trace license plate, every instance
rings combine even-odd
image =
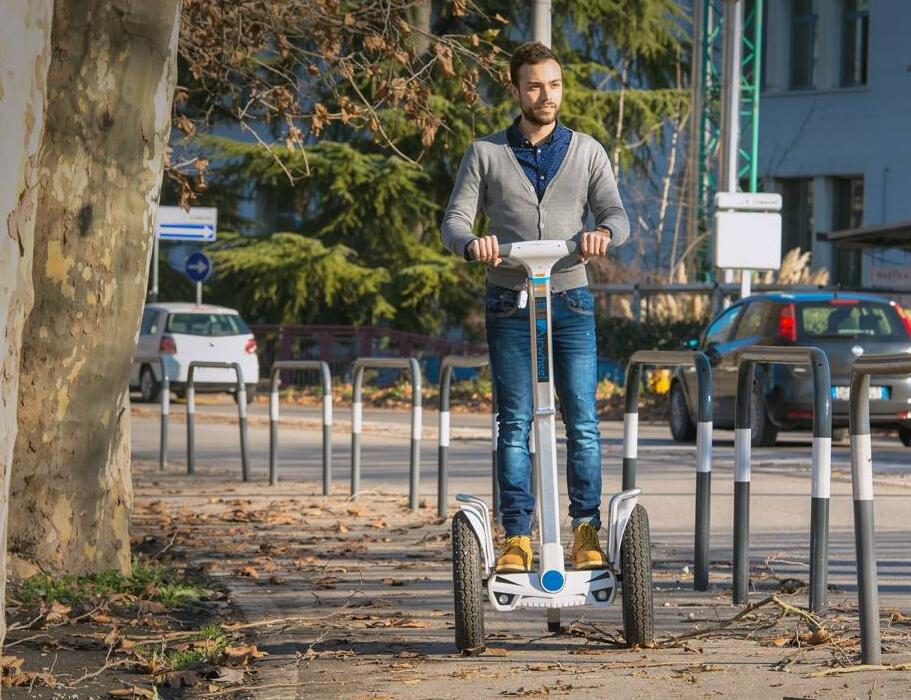
[[[889,398],[889,389],[885,386],[869,386],[869,400],[884,400]],[[833,386],[831,389],[833,399],[842,400],[849,400],[850,394],[850,387],[846,386]]]

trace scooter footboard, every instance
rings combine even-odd
[[[606,607],[612,604],[616,593],[617,581],[612,571],[604,569],[585,571],[567,571],[564,587],[559,591],[551,593],[543,589],[538,572],[508,574],[493,574],[488,581],[488,594],[493,607],[500,611],[509,611],[518,608],[563,608],[587,605],[598,607]]]

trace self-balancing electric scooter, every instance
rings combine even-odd
[[[552,267],[561,259],[577,252],[575,241],[534,241],[499,245],[500,257],[520,262],[528,274],[527,288],[529,308],[535,451],[533,468],[536,481],[536,511],[539,535],[539,571],[503,574],[493,572],[495,557],[489,509],[483,499],[459,493],[460,510],[453,519],[452,534],[456,646],[463,654],[477,654],[485,649],[483,597],[484,589],[495,610],[510,611],[522,608],[545,608],[550,631],[559,631],[559,609],[587,605],[607,607],[614,602],[618,581],[622,584],[623,623],[625,640],[629,646],[646,646],[653,640],[653,611],[649,525],[646,510],[638,503],[639,487],[623,491],[610,498],[608,510],[608,567],[604,569],[566,572],[560,528],[552,357],[550,277]]]

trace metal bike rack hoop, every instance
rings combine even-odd
[[[229,362],[191,361],[188,370],[186,395],[187,405],[187,473],[192,474],[195,470],[195,381],[194,376],[196,368],[225,369],[233,369],[236,377],[236,400],[238,408],[241,456],[242,462],[242,479],[245,483],[250,480],[250,470],[248,450],[246,403],[246,392],[242,368],[238,362]]]
[[[821,349],[814,347],[749,346],[741,353],[738,370],[738,382],[735,403],[735,450],[733,603],[740,604],[747,603],[749,564],[749,512],[751,440],[751,407],[755,365],[759,363],[794,365],[810,365],[814,390],[810,553],[810,610],[821,613],[826,606],[829,506],[831,471],[831,382],[828,358]]]
[[[854,361],[851,378],[849,404],[849,425],[851,453],[853,504],[859,611],[861,632],[861,657],[864,664],[877,665],[881,664],[881,640],[878,595],[878,582],[875,543],[872,461],[869,406],[869,385],[871,376],[903,374],[911,376],[911,357],[907,354],[892,354],[888,355],[863,355]]]
[[[352,414],[352,431],[351,496],[356,497],[360,488],[362,413],[362,388],[365,369],[392,368],[406,369],[410,371],[412,386],[410,473],[409,502],[412,510],[418,510],[418,499],[420,460],[420,445],[422,437],[422,413],[421,394],[422,376],[419,364],[415,358],[357,358],[353,365],[354,372]]]
[[[160,394],[160,448],[159,467],[160,471],[165,471],[167,464],[168,438],[170,403],[170,381],[167,372],[164,357],[158,357],[162,379]]]
[[[696,367],[698,392],[696,488],[694,551],[694,590],[708,590],[709,563],[710,521],[713,417],[712,406],[712,375],[710,362],[702,351],[667,351],[643,350],[632,353],[627,368],[624,416],[623,461],[622,490],[635,488],[638,450],[638,407],[642,366],[671,367],[685,365]]]
[[[269,415],[270,435],[269,476],[270,485],[276,485],[278,481],[278,471],[277,467],[278,453],[279,399],[280,374],[281,370],[304,369],[316,370],[320,372],[322,391],[322,466],[323,496],[331,495],[331,443],[332,421],[332,386],[331,375],[328,363],[324,361],[310,360],[308,361],[278,361],[273,363],[270,374],[270,411]]]
[[[449,355],[442,360],[440,370],[439,414],[438,461],[438,484],[437,513],[439,518],[447,517],[448,483],[448,454],[450,438],[450,393],[453,368],[479,368],[489,365],[489,355],[479,355],[467,356]],[[492,429],[494,469],[494,481],[496,478],[496,429],[495,424]],[[491,409],[494,423],[496,415],[495,407]]]

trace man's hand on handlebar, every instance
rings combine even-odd
[[[599,230],[588,232],[583,232],[580,238],[580,245],[579,254],[584,261],[594,257],[606,256],[609,248],[612,236],[609,231],[599,229]]]
[[[499,247],[496,235],[488,235],[476,239],[469,244],[469,254],[471,259],[480,262],[484,262],[490,264],[495,267],[501,263],[502,259],[499,255]]]

